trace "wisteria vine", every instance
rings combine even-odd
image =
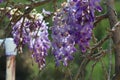
[[[21,18],[18,22],[13,25],[13,29],[12,33],[13,35],[14,41],[18,46],[18,48],[20,44],[21,45],[20,47],[26,44],[28,45],[29,49],[33,52],[32,57],[36,59],[35,60],[38,64],[39,68],[42,69],[45,65],[45,56],[47,56],[47,52],[50,47],[50,40],[48,38],[48,28],[47,24],[43,19],[43,18],[42,14],[38,13],[35,11],[34,11],[30,13],[30,15],[33,19],[31,20],[26,17]]]
[[[44,20],[42,14],[35,12],[37,11],[33,11],[28,15],[32,17],[32,19],[28,19],[28,18],[24,16],[19,19],[16,23],[12,23],[13,25],[12,29],[13,29],[12,33],[13,35],[14,41],[19,48],[19,46],[21,47],[24,45],[28,45],[29,49],[33,52],[32,56],[38,64],[38,65],[41,70],[44,66],[45,68],[45,58],[50,47],[51,45],[52,49],[52,52],[55,57],[56,66],[59,66],[61,62],[62,62],[64,66],[67,66],[69,61],[73,60],[73,55],[76,51],[80,49],[82,53],[85,53],[89,47],[90,45],[90,41],[94,24],[95,18],[95,10],[101,12],[102,8],[100,6],[100,0],[71,0],[69,3],[65,2],[60,6],[63,7],[59,9],[54,13],[53,20],[53,25],[51,29],[52,33],[51,35],[52,39],[52,41],[50,41],[48,37],[49,33],[48,32],[48,28],[47,24]],[[75,47],[76,45],[79,46],[79,49]]]
[[[100,13],[102,9],[99,4],[100,0],[73,0],[68,3],[64,3],[62,4],[62,8],[57,10],[57,12],[55,14],[53,22],[54,22],[54,26],[52,28],[52,36],[53,40],[52,43],[53,51],[56,61],[56,65],[60,64],[61,60],[63,63],[63,65],[67,66],[68,65],[68,61],[72,60],[74,58],[72,57],[73,53],[77,50],[75,47],[75,45],[78,45],[81,50],[84,54],[89,47],[90,41],[92,33],[94,20],[95,20],[95,15],[94,17],[95,10],[98,10]]]

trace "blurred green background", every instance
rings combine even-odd
[[[44,70],[40,71],[33,59],[31,59],[31,54],[29,54],[30,52],[26,50],[24,50],[24,54],[18,54],[16,60],[16,65],[17,63],[16,70],[16,80],[72,80],[72,79],[76,74],[79,68],[81,61],[81,56],[80,58],[81,53],[76,53],[74,59],[71,64],[67,67],[62,66],[62,65],[59,67],[55,67],[54,56],[53,56],[51,51],[49,51],[49,54],[47,58],[46,59],[46,66]],[[106,75],[106,71],[110,70],[109,69],[110,57],[109,53],[102,57],[100,61],[90,61],[90,62],[87,66],[85,72],[85,80],[107,80],[105,79]],[[109,27],[110,27],[108,19],[106,19],[97,24],[97,26],[93,31],[98,40],[100,40],[105,37],[105,36],[108,32]],[[4,80],[5,78],[5,58],[6,58],[4,54],[3,55],[4,51],[5,50],[1,49],[0,58],[0,80]],[[53,4],[52,2],[49,3],[36,8],[40,13],[44,7],[45,11],[46,10],[54,11]],[[120,0],[115,0],[115,9],[118,15],[119,21],[120,19],[120,9],[119,4],[120,6]],[[3,29],[4,29],[5,24],[9,24],[5,22],[1,22],[3,23],[0,23],[0,38],[4,38],[5,34]],[[109,49],[110,47],[111,40],[107,40],[103,45],[104,50],[105,49]],[[114,54],[112,54],[112,67],[111,76],[113,76],[114,72],[114,63],[115,65],[114,58]],[[16,3],[29,3],[29,0],[12,0]],[[103,8],[103,9],[102,13],[95,13],[98,15],[106,12],[106,6],[103,4],[101,4]],[[60,5],[64,0],[58,0],[57,2],[58,8]],[[50,22],[49,26],[53,25],[52,24],[51,18],[50,18],[46,20],[46,21]],[[93,72],[91,74],[92,68],[94,64],[95,64]],[[104,64],[104,66],[101,65]],[[104,2],[103,0],[102,3]],[[96,64],[94,63],[97,62]],[[79,80],[81,80],[80,78]]]

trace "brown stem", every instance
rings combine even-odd
[[[107,18],[108,18],[108,16],[106,12],[105,14],[104,14],[97,16],[95,21],[94,24],[96,27],[97,23],[98,23],[103,20]]]
[[[23,9],[27,6],[32,7],[33,8],[38,7],[45,4],[50,2],[51,1],[53,0],[46,0],[44,1],[34,2],[30,4],[20,4],[14,5],[14,7],[19,9]]]
[[[109,39],[112,35],[110,32],[106,37],[101,40],[96,44],[94,44],[96,45],[92,47],[91,50],[92,51],[93,51],[97,48],[101,46],[105,41]]]

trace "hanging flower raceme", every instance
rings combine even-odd
[[[53,39],[52,43],[52,47],[53,53],[55,57],[57,67],[59,64],[60,66],[60,62],[63,62],[63,65],[66,66],[68,65],[68,61],[72,60],[73,58],[73,54],[76,50],[77,49],[73,46],[75,45],[74,36],[70,34],[71,28],[69,27],[71,26],[67,24],[70,22],[68,19],[70,16],[67,15],[70,13],[66,12],[67,10],[67,8],[62,8],[60,9],[56,12],[54,17],[53,20],[54,23],[52,24],[54,24],[52,28],[52,39]]]
[[[101,8],[99,4],[100,0],[73,0],[73,2],[75,6],[74,11],[75,9],[75,14],[74,14],[76,22],[75,20],[76,25],[77,23],[76,30],[75,35],[77,35],[77,37],[75,39],[76,42],[79,46],[82,52],[86,52],[86,51],[89,46],[89,41],[90,41],[93,28],[93,24],[95,19],[94,12],[95,14],[95,10],[98,10],[100,13],[102,9]]]
[[[39,14],[39,15],[36,16],[36,19],[34,23],[35,25],[33,26],[37,28],[33,28],[36,29],[30,33],[31,38],[30,36],[29,48],[33,51],[33,55],[32,55],[35,59],[38,64],[40,69],[43,69],[41,68],[45,67],[45,56],[47,56],[47,52],[50,47],[50,41],[48,37],[48,29],[47,22],[46,24],[42,17],[43,16]]]
[[[94,13],[96,9],[99,11],[101,11],[101,8],[98,3],[99,3],[99,0],[74,0],[67,3],[63,3],[62,6],[64,8],[58,9],[58,10],[55,14],[54,18],[53,19],[54,24],[52,28],[52,36],[53,42],[52,40],[53,53],[55,57],[56,62],[57,66],[62,61],[65,66],[69,65],[68,64],[68,61],[72,60],[73,58],[72,56],[73,54],[76,50],[75,45],[79,45],[79,47],[81,50],[81,52],[85,53],[87,49],[88,47],[89,49],[89,43],[91,38],[93,27],[94,20],[95,18]]]
[[[29,19],[25,17],[21,18],[17,23],[14,23],[13,28],[12,34],[13,34],[14,41],[19,48],[19,45],[22,45],[26,44],[30,47],[28,48],[33,52],[32,57],[36,59],[35,60],[38,64],[39,68],[42,69],[45,65],[45,57],[47,56],[47,52],[50,47],[50,41],[48,37],[48,30],[47,32],[48,28],[47,24],[43,19],[43,18],[42,14],[38,13],[35,11],[34,11],[30,13],[30,16],[34,19]]]
[[[26,24],[28,21],[27,17],[26,19],[24,18],[25,19],[21,18],[17,23],[13,24],[13,26],[14,24],[12,33],[13,35],[14,41],[16,44],[17,45],[21,44],[22,45],[28,43],[30,41],[29,34],[30,31],[28,27],[30,26],[26,25]]]

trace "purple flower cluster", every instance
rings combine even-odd
[[[100,0],[73,0],[73,1],[75,5],[75,9],[74,7],[75,11],[75,14],[74,14],[76,21],[74,22],[78,25],[76,26],[78,30],[76,31],[75,35],[77,35],[76,40],[75,39],[76,43],[78,43],[79,46],[82,51],[82,52],[86,52],[86,50],[89,46],[89,40],[90,42],[93,26],[93,22],[94,24],[95,15],[94,17],[95,10],[101,11],[102,10],[99,4]]]
[[[40,69],[40,70],[45,67],[45,56],[47,56],[47,53],[50,47],[50,41],[48,37],[48,30],[47,32],[48,28],[48,27],[44,21],[40,22],[39,21],[41,20],[38,20],[35,22],[36,26],[35,31],[31,32],[30,34],[31,38],[30,36],[29,48],[33,51],[33,53],[32,57],[35,58],[36,63],[37,62]]]
[[[28,19],[25,19],[21,18],[17,23],[13,24],[13,28],[11,29],[13,29],[12,34],[13,34],[14,42],[17,44],[15,45],[23,44],[21,45],[28,43],[30,41],[29,32],[30,30],[27,28],[30,26],[27,25]]]
[[[52,47],[54,55],[56,60],[56,64],[57,66],[60,65],[61,60],[62,61],[64,66],[67,66],[68,65],[68,61],[72,60],[73,58],[72,54],[76,51],[75,46],[74,48],[75,43],[73,37],[69,32],[69,28],[67,27],[68,25],[67,26],[66,21],[67,20],[63,19],[60,18],[64,16],[61,16],[61,12],[59,15],[59,13],[55,15],[58,16],[54,18],[54,26],[52,28],[52,38],[53,40],[52,45],[53,49]]]
[[[52,40],[53,38],[52,45],[53,53],[55,57],[56,63],[57,65],[60,64],[61,60],[63,63],[63,65],[67,66],[68,65],[68,61],[72,60],[73,58],[72,56],[73,54],[76,50],[75,45],[78,45],[81,50],[84,54],[89,47],[89,43],[91,38],[95,16],[94,17],[95,10],[101,11],[101,8],[99,4],[100,0],[74,0],[68,3],[61,4],[63,5],[62,7],[64,8],[59,9],[55,14],[54,18],[53,19],[54,24],[52,28]]]
[[[72,16],[68,16],[68,15],[72,14],[67,11],[69,11],[68,8],[62,8],[56,12],[54,17],[53,18],[53,23],[54,21],[53,25],[54,24],[52,28],[52,40],[53,38],[52,44],[52,48],[54,56],[55,56],[56,66],[60,65],[60,62],[63,62],[63,65],[66,66],[67,66],[69,61],[73,59],[73,56],[72,56],[74,52],[76,52],[74,37],[75,36],[71,35],[70,30],[71,32],[71,25],[67,24],[71,22],[71,19],[68,19]]]
[[[45,65],[45,57],[47,56],[47,52],[50,47],[50,41],[48,37],[48,30],[47,32],[48,28],[47,23],[45,23],[44,19],[43,21],[43,16],[40,14],[31,14],[32,17],[33,15],[35,19],[34,20],[30,20],[26,18],[21,18],[18,22],[13,25],[13,29],[12,33],[13,35],[14,41],[18,46],[21,45],[27,44],[28,45],[30,50],[33,52],[32,57],[36,59],[35,60],[38,64],[39,68],[42,69]]]

